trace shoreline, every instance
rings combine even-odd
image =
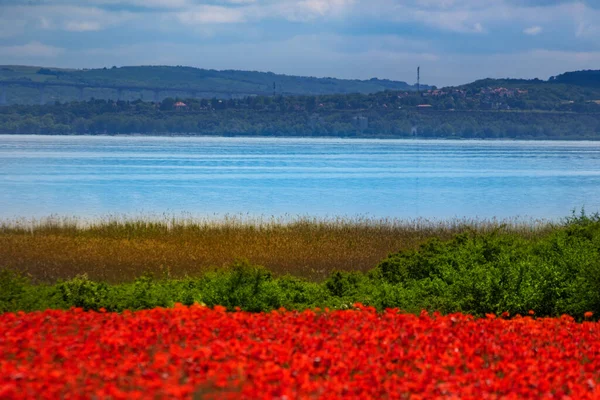
[[[213,135],[195,134],[173,133],[131,134],[116,133],[88,134],[19,134],[4,133],[0,132],[0,137],[27,137],[31,136],[40,137],[59,137],[64,138],[87,137],[98,137],[107,138],[111,137],[134,138],[201,138],[224,139],[268,139],[325,140],[347,140],[354,141],[365,140],[414,142],[418,141],[431,142],[439,141],[440,142],[533,142],[537,143],[546,142],[581,142],[600,143],[600,137],[596,139],[588,138],[576,138],[568,139],[562,138],[558,139],[546,138],[467,138],[425,137],[413,137],[409,138],[401,136],[309,136],[263,135],[245,135],[241,134],[233,135]]]

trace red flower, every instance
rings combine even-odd
[[[600,398],[600,324],[596,322],[577,323],[572,317],[498,319],[491,313],[483,320],[460,314],[405,314],[393,309],[378,314],[373,308],[361,305],[346,311],[299,312],[280,310],[270,313],[227,312],[223,307],[208,308],[197,305],[189,307],[180,305],[171,309],[158,309],[118,314],[85,312],[79,309],[30,313],[9,313],[0,315],[0,399],[106,398],[123,399],[163,398],[253,399],[257,398],[280,399],[310,398],[341,399],[459,398],[470,399],[493,398]]]

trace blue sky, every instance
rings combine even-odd
[[[0,0],[0,64],[18,64],[81,68],[130,65],[186,65],[204,68],[256,70],[298,75],[366,79],[374,77],[402,80],[412,83],[416,80],[416,66],[421,65],[423,82],[440,86],[464,83],[487,77],[545,78],[569,70],[600,68],[600,0],[575,1],[563,0],[221,0]]]

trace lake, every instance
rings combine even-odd
[[[43,217],[54,214],[87,218],[126,214],[130,216],[185,213],[193,216],[208,217],[236,214],[255,216],[360,216],[403,218],[505,218],[512,217],[558,219],[584,207],[589,213],[600,210],[600,142],[516,141],[451,141],[332,139],[141,137],[0,135],[0,218]]]

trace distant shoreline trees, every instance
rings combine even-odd
[[[160,102],[98,100],[40,105],[13,105],[0,107],[0,134],[179,134],[233,136],[307,136],[423,138],[562,139],[600,139],[600,101],[590,100],[596,97],[600,98],[600,91],[585,89],[586,95],[579,93],[580,89],[570,87],[564,90],[507,87],[493,88],[480,86],[431,90],[423,94],[388,91],[370,95],[353,94],[318,96],[255,96],[238,99],[192,99],[167,98]],[[563,100],[566,96],[577,97],[576,100]]]

